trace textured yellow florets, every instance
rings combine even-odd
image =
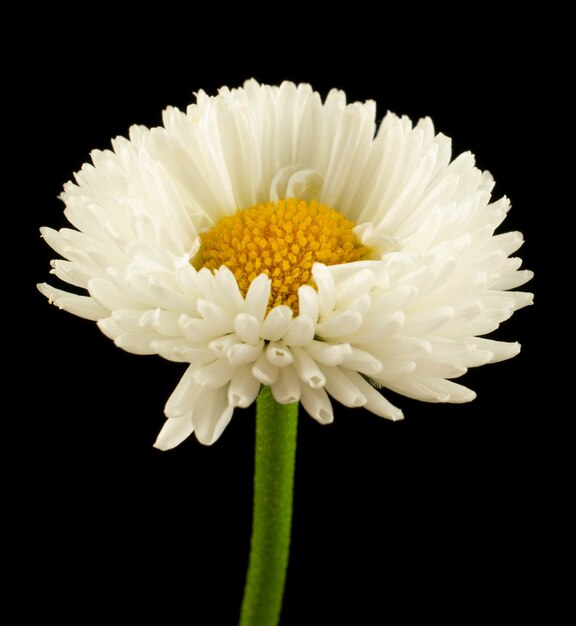
[[[233,272],[242,293],[246,294],[253,279],[263,272],[272,279],[269,307],[288,305],[298,314],[298,288],[302,285],[313,284],[311,270],[315,262],[331,265],[352,262],[362,259],[370,251],[358,241],[353,231],[355,224],[336,211],[314,200],[310,202],[292,198],[276,202],[267,202],[244,209],[219,221],[212,229],[200,235],[201,246],[193,265],[198,268],[205,267],[215,271],[224,264]]]

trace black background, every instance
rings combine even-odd
[[[547,296],[543,218],[553,211],[545,172],[551,161],[546,128],[562,95],[555,85],[554,46],[544,51],[533,32],[544,25],[533,19],[521,34],[494,14],[481,29],[469,30],[465,19],[455,28],[438,15],[363,20],[326,29],[303,12],[259,26],[226,14],[227,33],[213,20],[192,20],[172,34],[169,25],[178,15],[145,17],[121,27],[107,14],[100,31],[84,31],[81,19],[22,42],[36,52],[27,60],[14,51],[15,104],[4,123],[16,137],[9,211],[26,223],[13,233],[22,251],[5,257],[20,300],[5,295],[8,314],[5,407],[3,473],[6,529],[3,560],[18,615],[12,623],[74,623],[89,626],[109,624],[234,624],[241,598],[251,522],[254,410],[237,411],[218,443],[206,449],[192,437],[172,452],[161,453],[151,446],[164,421],[163,406],[185,368],[155,357],[139,357],[120,351],[92,324],[49,306],[33,285],[48,279],[50,251],[37,234],[40,225],[65,226],[58,193],[93,148],[107,148],[111,137],[126,133],[131,124],[158,125],[165,105],[186,106],[199,88],[212,93],[221,85],[236,86],[251,75],[262,82],[307,81],[324,95],[333,85],[346,90],[350,100],[376,99],[380,119],[388,109],[414,118],[430,114],[438,130],[452,137],[455,154],[470,148],[476,155],[479,167],[491,170],[497,182],[495,196],[509,195],[513,205],[505,230],[522,230],[527,240],[520,254],[537,275],[528,288],[536,293],[537,304],[516,314],[497,335],[523,343],[522,355],[510,361],[469,372],[462,381],[478,391],[478,400],[466,405],[428,405],[390,396],[404,409],[406,420],[395,425],[363,411],[337,408],[334,425],[322,427],[303,414],[300,421],[292,550],[282,624],[329,624],[350,614],[352,624],[405,623],[419,610],[432,617],[466,622],[468,617],[513,619],[536,612],[541,604],[542,559],[548,550],[542,510],[555,510],[550,461],[561,437],[552,402],[545,406],[548,345],[544,319]],[[412,29],[414,19],[427,34],[423,37]]]

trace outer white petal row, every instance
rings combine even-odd
[[[131,128],[130,139],[114,139],[112,151],[92,152],[93,165],[85,165],[63,192],[67,217],[76,229],[41,229],[45,239],[64,260],[53,261],[53,273],[60,279],[87,292],[88,296],[69,293],[44,284],[39,289],[57,306],[94,321],[119,347],[138,354],[155,354],[190,365],[166,406],[167,422],[156,445],[165,449],[175,446],[192,432],[205,444],[217,440],[235,408],[252,404],[262,384],[270,385],[277,402],[299,401],[318,422],[329,423],[333,417],[329,395],[347,406],[362,406],[383,417],[399,420],[403,415],[367,381],[425,401],[462,402],[473,399],[473,392],[451,381],[470,368],[516,355],[520,346],[480,338],[531,301],[530,294],[509,291],[529,280],[531,273],[520,269],[520,260],[510,257],[523,242],[519,233],[494,234],[510,207],[506,198],[490,204],[493,179],[475,168],[472,155],[464,154],[451,162],[450,140],[435,133],[428,118],[413,126],[409,120],[388,114],[376,132],[374,103],[346,105],[343,92],[331,92],[324,103],[308,85],[261,86],[250,80],[242,90],[223,90],[213,99],[202,93],[186,113],[168,108],[162,129]],[[226,215],[256,203],[290,195],[316,198],[355,220],[362,241],[374,249],[374,260],[329,267],[314,265],[315,287],[300,287],[300,315],[294,318],[289,307],[278,307],[266,314],[270,281],[263,275],[254,281],[244,298],[228,269],[196,271],[190,263],[198,248],[198,234]]]

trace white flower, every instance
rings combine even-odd
[[[239,89],[222,88],[214,98],[201,91],[185,113],[171,107],[164,112],[164,128],[131,127],[129,139],[113,139],[113,151],[93,151],[91,161],[64,188],[65,215],[76,229],[41,229],[46,242],[65,260],[53,261],[53,274],[88,293],[81,296],[43,284],[38,287],[56,306],[93,321],[121,348],[137,354],[155,354],[190,365],[165,406],[168,419],[155,445],[162,449],[172,448],[194,432],[201,443],[211,444],[220,436],[236,408],[253,404],[262,385],[269,385],[278,403],[301,402],[306,412],[323,424],[334,420],[329,395],[348,407],[364,407],[378,415],[398,421],[403,414],[374,387],[381,387],[428,402],[468,402],[476,394],[453,381],[472,367],[509,358],[519,353],[519,345],[482,338],[531,300],[531,294],[511,291],[531,278],[518,258],[509,258],[523,243],[519,232],[495,234],[510,205],[506,197],[491,203],[492,176],[475,168],[473,155],[465,153],[451,161],[451,140],[435,132],[430,118],[416,124],[389,113],[377,129],[374,102],[346,104],[345,93],[332,90],[324,102],[310,86],[285,82],[278,88],[251,81]]]

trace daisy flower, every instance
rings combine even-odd
[[[452,159],[450,138],[436,133],[430,118],[414,123],[389,112],[378,127],[374,102],[347,104],[344,92],[332,90],[324,101],[309,85],[286,82],[276,88],[249,80],[239,89],[222,88],[213,98],[201,91],[185,112],[169,107],[164,113],[162,128],[131,127],[129,137],[113,139],[112,150],[96,151],[64,189],[65,214],[74,228],[42,229],[43,238],[64,260],[54,260],[52,273],[83,292],[68,292],[43,283],[38,289],[58,307],[93,321],[119,347],[136,354],[154,354],[188,365],[165,407],[167,419],[155,445],[162,449],[173,448],[193,433],[203,445],[216,442],[237,408],[252,405],[262,386],[268,386],[277,404],[300,403],[310,416],[325,425],[333,420],[332,397],[347,407],[363,407],[379,416],[398,421],[403,413],[384,396],[388,390],[426,402],[469,402],[476,394],[455,381],[472,367],[507,359],[519,353],[519,345],[485,338],[518,309],[531,303],[531,294],[513,291],[532,277],[512,255],[523,242],[519,232],[495,234],[510,207],[507,197],[491,202],[492,176],[476,168],[473,155],[467,152]]]

